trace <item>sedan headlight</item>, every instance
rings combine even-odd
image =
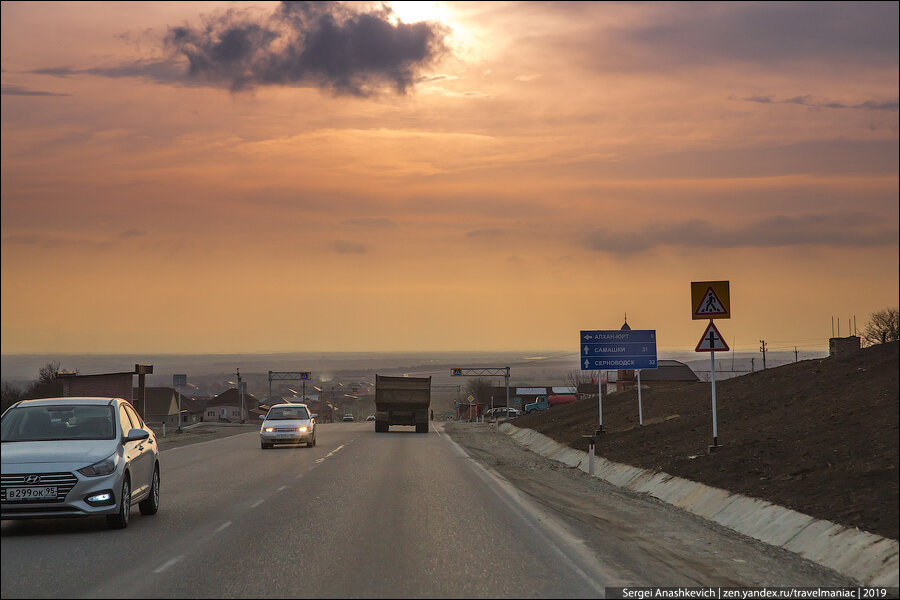
[[[306,432],[308,431],[308,427],[306,426],[300,426],[302,427],[298,427],[298,432]]]
[[[114,453],[109,456],[91,465],[78,470],[79,473],[89,477],[93,477],[109,475],[115,471],[118,461],[118,453]]]
[[[274,428],[272,427],[265,427],[264,430],[264,432],[269,433],[274,432]]]

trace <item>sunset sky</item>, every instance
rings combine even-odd
[[[619,329],[626,311],[632,329],[657,329],[661,350],[693,350],[706,325],[691,320],[690,281],[730,280],[732,317],[717,326],[737,350],[756,350],[761,338],[773,345],[826,350],[833,317],[863,325],[871,312],[898,305],[898,3],[528,3],[428,2],[317,4],[293,3],[2,3],[2,353],[515,350],[576,350],[579,329]]]

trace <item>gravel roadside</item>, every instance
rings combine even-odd
[[[494,431],[486,424],[451,422],[443,424],[443,430],[472,457],[497,473],[535,501],[561,518],[576,536],[580,537],[604,564],[615,566],[634,585],[659,586],[854,586],[856,582],[789,552],[763,544],[651,497],[625,490],[527,450],[505,434]]]

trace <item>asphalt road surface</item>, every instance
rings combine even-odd
[[[134,510],[127,530],[108,530],[104,519],[2,521],[2,598],[25,597],[531,597],[601,597],[605,586],[635,584],[634,569],[622,570],[623,561],[605,558],[597,549],[597,523],[582,523],[594,533],[579,535],[577,522],[516,488],[482,459],[473,459],[438,428],[425,436],[403,427],[386,434],[375,434],[371,423],[320,424],[317,448],[283,447],[263,451],[254,432],[162,451],[161,509],[156,516],[147,517]],[[637,547],[656,546],[655,539],[640,539],[641,527],[632,527]],[[629,543],[618,543],[616,552],[628,552]],[[685,546],[675,537],[669,545]]]

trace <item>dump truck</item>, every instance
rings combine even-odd
[[[400,425],[415,426],[418,433],[427,433],[429,429],[429,417],[431,378],[396,377],[376,375],[375,408],[375,432],[388,432],[390,425]]]

